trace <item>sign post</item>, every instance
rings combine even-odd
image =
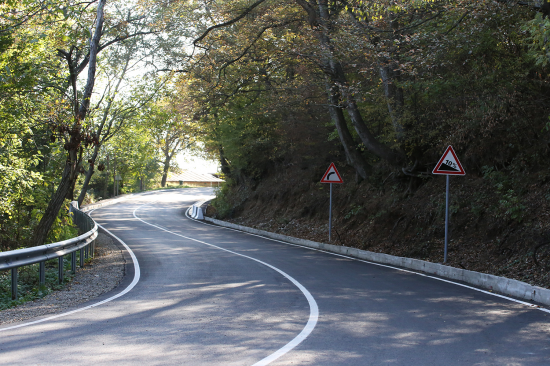
[[[329,242],[331,242],[331,236],[332,218],[332,191],[333,185],[334,184],[330,183],[330,190],[329,209]]]
[[[115,194],[113,195],[118,196],[119,194],[119,183],[122,179],[120,175],[121,174],[116,174],[114,180],[115,178],[115,188],[114,186]]]
[[[445,233],[444,256],[444,263],[448,262],[447,261],[447,255],[449,232],[448,234],[449,220],[449,197],[450,175],[458,175],[462,176],[466,174],[454,151],[454,150],[450,144],[438,162],[435,168],[433,169],[432,174],[446,175],[446,199],[445,222]]]
[[[329,167],[323,176],[320,182],[323,183],[330,183],[330,188],[329,211],[329,243],[331,240],[332,218],[332,183],[344,183],[341,177],[334,164],[335,163],[331,163]]]

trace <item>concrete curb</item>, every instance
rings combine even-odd
[[[269,232],[206,217],[206,221],[222,226],[294,244],[344,255],[368,261],[410,269],[470,284],[486,290],[521,299],[528,300],[550,306],[550,290],[541,287],[530,285],[524,282],[503,277],[456,268],[416,259],[400,257],[353,248],[322,243],[312,241]]]

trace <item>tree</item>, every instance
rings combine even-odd
[[[531,44],[529,46],[531,55],[536,59],[537,64],[544,66],[548,65],[550,62],[550,1],[545,0],[541,8],[541,11],[536,14],[535,18],[527,22],[523,27],[523,29],[529,31]]]
[[[77,79],[79,67],[77,63],[80,55],[77,47],[72,47],[70,51],[57,50],[66,59],[69,69],[69,78],[73,93],[72,124],[68,125],[64,123],[54,123],[51,127],[57,129],[58,138],[64,138],[65,142],[64,148],[67,152],[67,160],[62,174],[62,178],[59,185],[34,232],[32,241],[37,245],[43,244],[65,198],[71,198],[78,172],[78,167],[82,157],[82,143],[94,143],[95,141],[86,133],[84,121],[89,111],[90,102],[95,82],[96,62],[103,30],[105,0],[100,0],[97,7],[94,31],[90,41],[88,54],[85,58],[85,62],[81,63],[83,69],[84,64],[88,66],[88,76],[82,97],[79,101],[77,85]]]
[[[105,17],[105,10],[106,0],[99,0],[94,17],[87,13],[85,6],[75,21],[64,23],[60,30],[60,42],[69,47],[63,50],[60,46],[57,50],[58,56],[65,61],[67,70],[68,95],[66,100],[70,108],[62,114],[50,119],[49,124],[57,139],[62,140],[67,154],[67,158],[60,183],[35,230],[33,241],[38,245],[42,244],[65,198],[72,199],[77,177],[82,169],[81,164],[84,151],[89,145],[99,145],[99,136],[94,136],[87,121],[96,79],[96,73],[98,54],[109,47],[135,38],[155,34],[150,28],[150,19],[144,15],[132,16],[132,9],[127,9],[126,15],[116,16],[121,14],[120,9],[116,9],[115,13]],[[87,68],[87,78],[82,92],[78,87],[79,75]],[[87,21],[91,22],[94,26],[93,33],[88,30]],[[103,34],[109,39],[101,43]],[[114,2],[114,7],[121,4]],[[64,41],[73,42],[68,44]]]
[[[122,101],[128,102],[128,98],[114,98],[108,108],[108,97],[103,102],[95,100],[96,70],[98,63],[105,62],[108,57],[98,62],[98,55],[115,48],[133,47],[132,62],[151,64],[154,59],[157,67],[159,61],[167,51],[181,43],[181,37],[166,37],[167,27],[179,32],[186,20],[178,16],[178,22],[170,21],[165,16],[165,4],[126,3],[120,0],[91,2],[57,1],[33,1],[23,0],[18,2],[9,1],[0,4],[0,62],[4,67],[0,72],[5,83],[0,87],[5,92],[0,98],[14,102],[3,104],[1,113],[5,112],[5,122],[14,121],[2,125],[11,136],[18,136],[17,140],[3,145],[11,150],[5,150],[6,161],[13,162],[6,185],[24,177],[30,187],[40,180],[35,171],[36,165],[47,166],[46,161],[41,159],[41,151],[50,149],[47,145],[30,148],[21,141],[29,136],[44,143],[43,137],[50,131],[51,139],[60,144],[67,155],[65,164],[61,170],[60,179],[51,179],[59,184],[46,208],[36,207],[37,216],[42,218],[35,229],[33,244],[38,245],[43,243],[64,199],[72,199],[78,175],[84,172],[83,160],[90,145],[96,150],[89,155],[91,163],[86,170],[88,182],[94,171],[93,167],[101,144],[120,127],[120,122],[129,116],[129,109],[123,112]],[[94,106],[96,102],[105,112],[110,109],[113,114],[106,117],[99,132],[93,122],[96,112]],[[79,201],[83,199],[88,184],[84,184]],[[33,96],[28,103],[22,103],[24,95]],[[136,96],[131,97],[134,108],[139,105]],[[17,162],[16,156],[25,156],[25,162]],[[110,58],[118,52],[109,52]],[[25,119],[20,119],[23,113],[27,114]],[[12,172],[22,172],[16,177]]]
[[[357,151],[351,134],[348,129],[343,110],[347,111],[356,132],[367,149],[380,157],[395,165],[402,165],[405,159],[403,154],[393,150],[377,139],[366,124],[349,87],[344,67],[336,57],[330,30],[335,29],[333,19],[339,16],[345,8],[336,2],[330,2],[323,0],[317,2],[301,0],[297,0],[296,4],[307,14],[307,21],[318,41],[319,47],[315,54],[316,62],[327,78],[326,89],[329,100],[330,114],[340,137],[341,142],[347,154],[348,159],[362,178],[366,178],[369,168],[367,163]],[[264,14],[268,11],[274,11],[266,7],[258,11],[257,8],[266,1],[257,1],[229,21],[211,26],[196,39],[195,44],[206,39],[209,33],[219,28],[230,26],[242,19],[255,10],[257,11],[253,18],[255,22],[265,18],[272,19]],[[261,30],[251,42],[255,43],[263,33]],[[263,31],[271,26],[263,25],[259,27]],[[211,48],[212,44],[204,47],[207,49]],[[342,97],[346,103],[339,102]],[[285,21],[278,24],[285,25]],[[274,23],[271,27],[277,27]]]
[[[156,144],[156,147],[160,150],[162,158],[161,162],[162,166],[162,173],[161,186],[165,187],[167,178],[172,162],[173,157],[180,152],[190,147],[194,142],[194,138],[193,134],[195,127],[191,116],[186,113],[189,113],[188,102],[183,104],[176,105],[174,99],[169,96],[150,104],[144,115],[148,129]]]
[[[88,167],[85,171],[85,178],[78,198],[79,206],[83,202],[91,179],[95,171],[95,164],[101,147],[113,137],[124,129],[132,129],[131,125],[139,123],[139,118],[141,111],[155,96],[163,87],[167,79],[148,77],[142,74],[137,77],[129,77],[128,74],[142,71],[143,66],[142,62],[143,58],[139,59],[134,58],[137,46],[136,41],[126,45],[121,45],[115,52],[111,52],[105,60],[106,66],[104,70],[106,86],[102,96],[95,110],[100,112],[90,117],[89,127],[90,133],[97,142],[88,156],[87,163]],[[83,162],[84,167],[87,162]]]
[[[217,3],[217,17],[208,18],[194,43],[204,53],[198,52],[197,61],[212,60],[212,67],[219,70],[218,81],[227,78],[228,71],[240,72],[247,55],[252,55],[257,44],[263,42],[278,28],[277,51],[295,55],[324,74],[326,80],[325,89],[329,103],[329,112],[348,160],[362,178],[368,177],[371,163],[380,160],[401,171],[403,175],[419,176],[426,170],[432,158],[430,151],[433,147],[433,141],[418,144],[417,139],[426,133],[419,130],[418,109],[418,88],[427,75],[434,76],[442,68],[436,59],[433,50],[460,50],[496,27],[514,22],[508,15],[515,14],[519,21],[530,15],[528,8],[510,7],[501,2],[463,0],[448,3],[427,1],[379,2],[375,3],[362,1],[300,0],[281,2],[259,0],[252,3]],[[285,44],[284,30],[293,34],[292,41]],[[386,105],[386,115],[380,115],[381,97]],[[502,34],[499,38],[513,39],[513,31]],[[468,35],[466,21],[475,27]],[[486,19],[489,23],[484,27],[476,19]],[[373,110],[377,120],[373,120],[369,110]],[[263,75],[258,71],[254,77],[259,78]],[[360,139],[360,146],[355,142],[355,138]],[[226,57],[215,55],[224,52]],[[501,46],[493,44],[494,50]],[[367,152],[359,152],[359,147]],[[427,105],[432,103],[422,100]]]
[[[34,27],[24,26],[38,14],[43,15],[45,10],[41,3],[24,2],[18,3],[6,2],[0,5],[3,20],[0,26],[0,195],[0,246],[8,248],[26,243],[28,238],[28,231],[26,227],[34,218],[34,207],[43,203],[43,198],[47,192],[43,179],[42,160],[48,149],[41,140],[44,135],[43,119],[58,108],[56,89],[62,85],[61,81],[55,77],[59,63],[56,59],[53,50],[54,42]],[[55,9],[50,10],[55,14]]]

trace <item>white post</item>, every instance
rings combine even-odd
[[[448,174],[446,177],[446,202],[445,223],[445,236],[444,257],[444,263],[448,262],[447,261],[448,238],[449,216],[449,189],[450,177]]]
[[[331,236],[332,218],[332,189],[333,183],[330,183],[330,187],[329,212],[329,242],[331,242]]]

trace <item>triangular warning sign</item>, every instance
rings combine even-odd
[[[465,172],[453,149],[450,144],[433,170],[431,174],[452,175],[465,175]]]
[[[320,182],[323,183],[343,183],[343,181],[334,164],[332,162],[328,169],[323,176]]]

